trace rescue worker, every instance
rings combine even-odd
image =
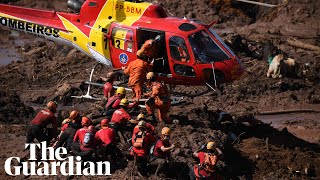
[[[123,126],[127,124],[127,122],[135,122],[135,120],[131,119],[131,117],[127,111],[129,103],[129,101],[125,98],[120,101],[120,109],[115,110],[112,116],[111,121],[112,123],[117,125],[118,126]]]
[[[220,149],[216,147],[216,142],[212,141],[211,141],[207,143],[205,151],[200,150],[193,153],[193,156],[199,159],[199,164],[194,165],[190,173],[190,178],[198,180],[203,179],[213,180],[220,179],[222,178],[219,175],[216,171],[216,166],[222,154],[221,150]]]
[[[150,157],[150,159],[149,161],[152,166],[157,166],[157,168],[155,174],[157,177],[159,172],[167,163],[173,162],[172,161],[172,159],[170,151],[175,148],[175,145],[173,144],[170,145],[170,141],[169,143],[171,131],[168,127],[164,127],[161,132],[161,139],[158,140],[155,144],[154,149]]]
[[[79,118],[79,113],[75,110],[74,110],[70,112],[70,114],[69,118],[66,119],[62,121],[61,126],[61,131],[59,135],[57,136],[60,137],[63,132],[68,126],[69,122],[71,122],[75,120],[77,118]]]
[[[107,103],[106,106],[106,111],[105,115],[108,117],[106,118],[110,118],[114,112],[116,110],[120,108],[120,103],[123,98],[125,98],[126,94],[126,92],[125,88],[121,87],[120,87],[116,90],[116,94],[110,98],[109,98]],[[135,100],[134,102],[128,105],[128,109],[130,109],[137,106],[138,104]],[[100,121],[98,122],[94,122],[94,126],[95,125],[101,122]]]
[[[154,45],[153,40],[150,39],[145,42],[142,46],[140,50],[138,50],[137,55],[137,59],[129,63],[130,64],[126,67],[121,67],[124,72],[124,74],[129,75],[129,80],[128,85],[131,89],[132,87],[133,96],[132,98],[137,100],[141,98],[143,92],[142,88],[145,81],[146,73],[152,70],[152,67],[149,60],[150,58],[154,57],[156,50],[153,45]]]
[[[109,98],[107,103],[106,106],[106,113],[107,117],[108,115],[112,115],[115,110],[120,108],[120,103],[121,99],[125,98],[126,94],[126,92],[125,88],[121,87],[119,87],[118,89],[117,87],[116,93],[115,95]]]
[[[156,77],[154,73],[153,72],[149,72],[146,77],[147,79],[147,83],[150,87],[151,91],[144,96],[149,97],[148,101],[146,101],[146,108],[148,115],[152,115],[154,122],[156,119],[154,113],[154,109],[158,109],[158,120],[161,122],[170,123],[170,119],[167,116],[171,106],[171,102],[169,93],[165,85],[157,81],[156,82]]]
[[[46,141],[48,146],[51,139],[55,140],[57,129],[58,124],[56,118],[54,114],[56,113],[57,109],[57,103],[53,101],[51,101],[47,103],[47,109],[42,110],[38,112],[36,116],[30,123],[27,127],[26,140],[27,143],[32,143],[36,138],[39,143],[43,141]],[[52,124],[52,136],[54,137],[48,137],[50,136],[45,133],[45,130],[49,131],[48,130],[47,126],[49,125]]]
[[[110,97],[114,96],[115,91],[113,85],[113,83],[115,79],[115,74],[113,72],[109,72],[107,75],[106,83],[105,83],[103,87],[104,97],[105,99],[109,99]]]
[[[151,134],[146,131],[146,127],[144,121],[140,121],[138,124],[139,130],[138,132],[133,134],[132,137],[132,148],[130,154],[134,156],[134,159],[136,163],[138,169],[138,173],[139,173],[142,175],[146,175],[147,171],[147,159],[149,155],[149,151],[152,143],[152,138]]]
[[[129,104],[129,101],[125,98],[120,101],[120,109],[115,110],[113,114],[111,119],[111,123],[110,123],[112,127],[115,130],[123,144],[125,142],[128,137],[126,138],[124,133],[127,129],[128,122],[134,122],[134,121],[131,117],[127,111],[127,108]]]
[[[141,113],[137,116],[137,120],[136,120],[139,124],[139,122],[144,123],[145,123],[146,131],[151,134],[154,138],[155,141],[156,139],[157,133],[154,127],[154,126],[149,123],[145,122],[146,118],[145,120],[145,115],[142,113]],[[133,130],[133,134],[137,133],[139,130],[139,125],[136,125]],[[144,122],[141,122],[142,121]]]
[[[95,130],[94,126],[90,125],[88,127],[84,127],[78,130],[74,137],[72,145],[72,150],[75,155],[77,155],[81,156],[83,160],[91,160],[92,156],[95,151],[97,144],[95,137],[96,130]]]
[[[79,118],[76,118],[72,121],[67,124],[64,125],[64,127],[66,127],[59,138],[58,142],[56,143],[55,148],[61,147],[65,147],[69,152],[71,149],[71,145],[73,141],[73,139],[77,131],[77,130],[81,128],[83,123],[89,120],[87,117],[82,117],[80,122],[80,116],[77,117]]]
[[[91,127],[92,122],[89,118],[85,117],[83,117],[81,121],[82,128],[78,129],[72,138],[72,142],[71,147],[72,152],[76,154],[80,152],[81,151],[80,148],[80,140],[82,141],[84,138],[86,131],[89,127],[90,125]]]
[[[95,134],[95,139],[96,139],[99,146],[99,155],[101,155],[103,160],[105,160],[110,159],[106,157],[108,156],[111,156],[111,164],[115,164],[116,162],[116,154],[115,152],[116,138],[114,130],[111,128],[109,128],[109,120],[107,119],[103,119],[100,124],[101,125],[101,129]]]

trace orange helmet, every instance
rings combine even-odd
[[[216,148],[216,142],[215,141],[211,141],[209,142],[208,142],[206,147],[207,147],[208,150],[215,150]]]
[[[78,116],[78,112],[75,110],[74,110],[70,112],[70,114],[69,118],[73,120]]]
[[[162,136],[163,135],[169,136],[171,132],[171,131],[168,127],[164,127],[161,132]]]
[[[52,111],[56,111],[57,107],[57,103],[54,101],[49,101],[47,104],[47,108]]]
[[[107,119],[103,119],[100,124],[102,128],[103,127],[107,127],[109,123],[109,120]]]
[[[92,123],[90,119],[86,117],[82,117],[82,121],[81,122],[82,126],[90,126]]]

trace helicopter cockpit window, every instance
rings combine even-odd
[[[189,62],[190,61],[190,57],[187,49],[185,41],[180,37],[174,36],[172,37],[171,37],[169,42],[170,50],[171,55],[174,60],[185,62]]]
[[[216,44],[213,40],[207,33],[207,32],[203,30],[198,32],[197,32],[188,36],[195,58],[197,63],[208,63],[217,62],[229,59],[230,58],[221,48],[221,47]]]
[[[112,42],[114,47],[119,49],[127,51],[132,53],[133,51],[133,31],[132,31],[128,29],[121,28],[115,27],[112,31]]]

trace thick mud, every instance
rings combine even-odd
[[[301,0],[283,1],[281,5],[275,8],[260,7],[227,0],[203,1],[165,1],[158,2],[168,9],[168,13],[179,17],[196,18],[206,23],[215,20],[219,21],[213,27],[223,39],[243,61],[246,72],[240,79],[232,83],[223,85],[221,96],[211,93],[193,98],[184,98],[183,102],[173,107],[170,113],[171,118],[180,120],[180,125],[169,125],[173,130],[172,141],[177,145],[173,155],[175,162],[172,167],[158,177],[151,175],[150,179],[166,178],[171,179],[188,179],[188,166],[197,163],[191,156],[192,152],[198,149],[209,140],[218,140],[224,153],[224,157],[220,166],[221,172],[226,179],[320,179],[320,138],[319,134],[320,128],[319,112],[314,114],[309,110],[320,111],[320,56],[319,52],[306,48],[302,49],[291,45],[288,39],[295,39],[305,44],[316,46],[320,46],[319,35],[320,31],[319,18],[320,1],[314,0]],[[102,107],[99,102],[71,98],[71,95],[82,95],[86,93],[87,87],[83,82],[89,78],[90,69],[96,64],[94,60],[71,48],[58,45],[30,36],[22,34],[18,37],[9,37],[10,32],[1,28],[0,48],[1,58],[11,56],[9,52],[17,53],[17,60],[12,62],[5,66],[0,67],[0,123],[0,145],[2,149],[0,153],[0,179],[14,179],[5,174],[3,167],[5,161],[8,157],[19,156],[24,153],[25,133],[25,124],[33,118],[34,112],[43,107],[48,100],[57,100],[60,106],[58,116],[60,122],[72,108],[80,110],[81,114],[93,116],[101,111]],[[283,52],[289,57],[295,58],[300,67],[298,76],[294,78],[268,79],[266,75],[268,67],[267,58],[274,49],[278,49]],[[9,2],[17,5],[35,8],[54,9],[67,12],[66,1],[22,0]],[[111,178],[116,179],[130,178],[133,162],[129,161],[113,173]],[[305,109],[310,113],[267,115],[258,115],[266,111],[292,110],[290,109]],[[99,81],[99,76],[105,76],[108,69],[104,67],[97,70],[93,77],[95,81]],[[92,92],[93,96],[101,97],[102,93],[101,88],[95,87]],[[220,122],[218,109],[230,114]],[[275,4],[280,1],[269,0],[264,2]],[[15,43],[24,40],[23,44]],[[160,124],[157,129],[161,129]],[[21,179],[26,177],[16,177]],[[0,1],[5,3],[9,1]]]

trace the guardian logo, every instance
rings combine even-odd
[[[26,144],[25,147],[30,149],[30,155],[28,161],[24,162],[21,162],[20,157],[12,157],[8,158],[5,162],[5,171],[8,175],[15,176],[22,174],[26,176],[44,176],[61,174],[65,176],[76,175],[110,175],[110,164],[108,161],[100,162],[84,162],[82,167],[81,157],[77,156],[61,157],[61,155],[67,155],[67,150],[62,147],[55,149],[52,147],[46,147],[46,142],[42,142],[39,144]],[[36,154],[39,154],[41,151],[41,162],[37,161]],[[20,165],[13,165],[16,160]]]

